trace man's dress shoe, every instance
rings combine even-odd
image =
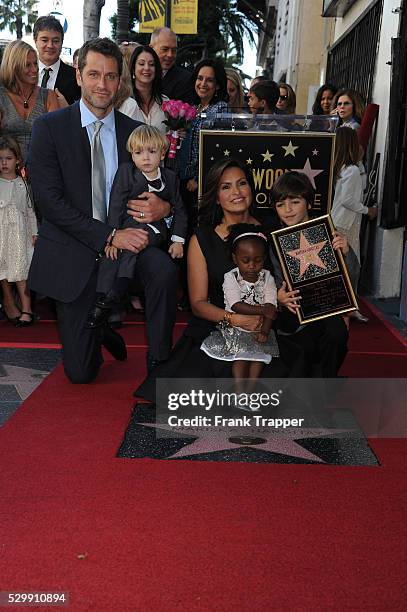
[[[103,326],[108,320],[114,308],[118,304],[115,300],[106,296],[98,298],[91,310],[89,311],[86,322],[86,327],[92,329],[98,328]]]
[[[117,332],[112,329],[107,325],[104,325],[102,332],[102,344],[106,349],[116,360],[123,361],[127,360],[127,351],[125,343],[123,339]]]
[[[147,359],[146,357],[147,366],[147,370],[148,374],[149,374],[158,366],[162,364],[166,360],[159,360],[155,358],[149,353],[147,353]]]

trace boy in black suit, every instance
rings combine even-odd
[[[178,178],[173,171],[159,166],[165,157],[169,144],[167,139],[154,126],[140,125],[130,135],[127,142],[127,150],[131,154],[133,163],[124,163],[119,166],[114,181],[111,192],[107,222],[112,228],[135,228],[147,230],[149,238],[149,245],[161,248],[167,246],[169,229],[171,242],[168,252],[173,259],[182,258],[187,228],[187,215],[180,195]],[[115,246],[106,245],[105,256],[100,262],[97,285],[97,298],[88,316],[87,325],[91,328],[102,326],[107,320],[112,309],[125,293],[130,280],[134,278],[137,260],[137,254],[130,251],[124,251],[120,254]],[[140,221],[126,214],[128,201],[140,199],[140,195],[148,191],[157,193],[161,199],[169,202],[171,206],[171,216],[152,223],[144,223],[141,212]]]

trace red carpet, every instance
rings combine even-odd
[[[67,383],[59,366],[0,430],[1,481],[1,544],[0,590],[64,590],[70,592],[71,610],[118,611],[189,611],[372,610],[403,610],[407,594],[405,571],[407,540],[404,526],[407,497],[406,440],[374,440],[371,444],[382,467],[345,467],[115,459],[132,407],[131,391],[144,373],[144,349],[130,349],[130,360],[124,364],[107,361],[96,384],[76,387]],[[350,353],[344,368],[352,368],[352,358],[366,377],[382,375],[385,362],[405,361],[406,349],[388,331],[378,325],[381,357]],[[128,331],[133,343],[140,340],[139,331]],[[44,329],[51,329],[51,324],[43,324],[43,342],[51,341]],[[370,334],[359,326],[358,331],[365,341]],[[401,357],[385,354],[388,347]],[[362,350],[351,340],[352,351]],[[39,325],[23,331],[33,334]]]
[[[369,324],[351,323],[348,355],[341,371],[342,375],[354,377],[372,377],[380,359],[379,373],[381,377],[407,377],[407,341],[399,336],[398,332],[390,327],[377,310],[369,305],[364,305],[363,310],[369,317]],[[0,321],[0,347],[19,346],[28,348],[37,346],[55,348],[60,347],[56,323],[49,319],[40,321],[28,328],[17,329],[5,321]],[[120,331],[129,347],[144,349],[146,345],[146,338],[142,315],[132,313]],[[174,341],[178,340],[184,329],[189,316],[185,313],[179,313],[177,317],[177,323],[174,329]],[[50,314],[44,311],[45,316]]]
[[[17,347],[30,346],[47,346],[50,348],[60,348],[60,342],[56,322],[52,321],[39,321],[32,326],[25,328],[15,328],[6,322],[0,322],[0,347],[9,346]],[[127,345],[136,348],[145,348],[147,343],[144,322],[126,322],[118,332],[124,337]],[[174,328],[174,341],[178,339],[185,327],[185,323],[179,321]]]

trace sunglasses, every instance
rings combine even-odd
[[[339,102],[338,101],[337,106],[347,106],[352,104],[352,103],[348,101],[343,101],[345,102]]]
[[[284,101],[288,99],[288,95],[279,95],[279,99]]]

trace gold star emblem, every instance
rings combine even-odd
[[[246,161],[247,164],[250,165],[252,164],[252,159],[250,158],[249,157]]]
[[[295,150],[300,147],[299,146],[295,146],[293,145],[291,140],[290,140],[288,145],[281,147],[286,150],[285,151],[284,157],[290,155],[291,155],[295,157]]]
[[[268,149],[267,149],[266,153],[260,154],[263,156],[263,160],[264,162],[268,161],[271,162],[271,157],[275,156],[273,155],[275,154],[270,153]]]
[[[230,151],[226,149],[225,151],[224,149],[224,154],[227,158],[230,154]]]
[[[291,251],[287,251],[288,255],[299,260],[300,262],[300,277],[303,275],[311,264],[316,266],[322,269],[326,269],[326,266],[320,258],[319,253],[326,244],[327,240],[313,244],[308,242],[303,232],[300,232],[300,243],[299,248]]]

